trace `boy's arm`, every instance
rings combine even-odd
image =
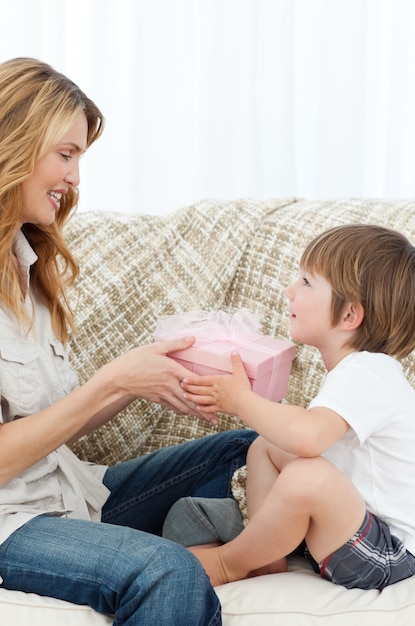
[[[333,411],[324,407],[317,407],[306,409],[297,406],[277,403],[265,399],[252,392],[250,383],[239,355],[235,353],[232,357],[233,374],[229,375],[205,376],[207,377],[189,376],[183,381],[182,386],[185,391],[185,398],[195,403],[200,411],[207,413],[221,412],[238,415],[246,424],[272,443],[285,450],[298,456],[309,457],[320,455],[344,435],[349,427],[346,421],[339,415]]]

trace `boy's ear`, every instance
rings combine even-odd
[[[364,309],[362,305],[358,303],[349,303],[345,308],[341,323],[343,330],[354,330],[358,328],[361,324],[363,320],[364,316]]]

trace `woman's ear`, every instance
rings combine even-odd
[[[358,303],[349,303],[345,308],[344,313],[342,319],[341,325],[344,330],[354,330],[358,328],[361,324],[364,318],[364,309],[362,305]]]

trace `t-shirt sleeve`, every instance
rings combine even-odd
[[[309,408],[320,406],[331,409],[343,418],[355,433],[361,445],[366,438],[383,426],[389,412],[385,410],[385,404],[390,403],[390,383],[385,375],[369,367],[359,359],[342,362],[327,375],[321,389],[315,398],[310,403]]]

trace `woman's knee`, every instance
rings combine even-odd
[[[182,623],[203,624],[207,623],[220,624],[220,603],[201,564],[193,554],[185,548],[170,541],[157,537],[144,537],[146,545],[142,545],[139,540],[119,556],[119,563],[123,564],[124,571],[122,576],[118,574],[119,594],[120,601],[117,615],[128,622],[127,616],[137,615],[140,619],[139,623],[182,624]],[[159,613],[156,621],[154,612]]]

